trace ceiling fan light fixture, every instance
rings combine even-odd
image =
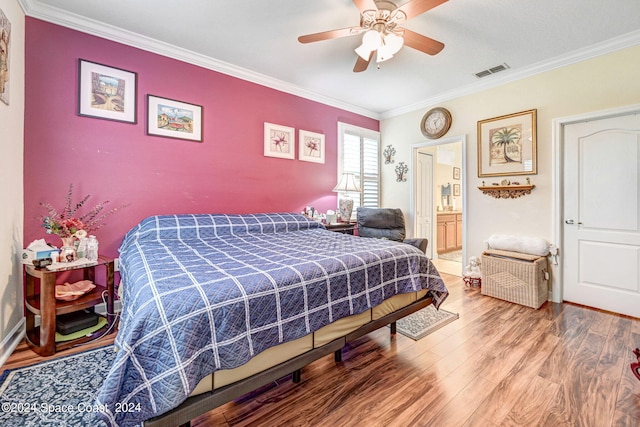
[[[372,29],[365,32],[362,39],[362,45],[367,47],[371,51],[376,50],[382,43],[382,35],[376,30]]]
[[[368,61],[371,56],[371,53],[384,45],[383,38],[382,34],[376,29],[370,29],[363,34],[362,40],[362,44],[354,51],[363,59]]]
[[[370,57],[373,50],[363,44],[356,48],[355,51],[362,59],[368,61]]]
[[[365,71],[373,59],[373,54],[376,53],[376,61],[380,63],[390,59],[406,45],[411,48],[430,55],[436,55],[444,48],[444,44],[436,40],[399,26],[403,22],[422,14],[449,0],[404,0],[402,5],[398,7],[396,0],[351,0],[360,12],[360,25],[356,26],[300,36],[297,40],[301,43],[307,43],[358,35],[361,35],[361,45],[354,49],[358,56],[353,71],[357,73]],[[405,35],[407,37],[406,44],[404,39]]]
[[[397,53],[402,47],[404,43],[404,39],[400,36],[396,34],[391,32],[384,36],[384,45],[390,49],[391,54]]]
[[[377,50],[377,57],[376,62],[378,63],[386,61],[392,58],[393,57],[393,53],[390,48],[386,45],[382,44]]]

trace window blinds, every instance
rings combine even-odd
[[[358,196],[354,194],[350,195],[354,202],[354,215],[358,206],[371,207],[379,207],[379,138],[377,134],[373,136],[366,135],[372,133],[372,131],[364,129],[360,132],[357,128],[344,129],[342,136],[342,149],[340,154],[342,155],[342,169],[339,174],[344,172],[353,173],[360,184],[362,191]]]

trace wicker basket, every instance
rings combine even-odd
[[[507,251],[495,250],[488,250],[483,253],[481,266],[483,281],[481,289],[482,294],[490,296],[537,309],[548,299],[548,270],[546,257]]]

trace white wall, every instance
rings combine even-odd
[[[640,45],[630,48],[587,60],[470,95],[444,102],[440,106],[447,108],[453,115],[452,127],[446,136],[467,135],[467,191],[466,256],[480,255],[485,248],[484,241],[493,232],[542,237],[551,240],[553,204],[552,171],[552,119],[620,106],[640,103]],[[484,180],[488,183],[500,181],[503,177],[477,178],[477,121],[530,109],[537,109],[537,146],[538,174],[529,176],[536,187],[530,195],[515,199],[495,199],[480,192],[477,188]],[[407,161],[411,158],[411,145],[425,141],[419,128],[423,114],[434,106],[383,120],[381,124],[382,145],[392,144],[397,149],[396,162]],[[399,207],[409,215],[409,183],[397,183],[392,168],[382,166],[382,206]],[[413,223],[412,216],[406,223],[411,227]],[[413,230],[407,230],[412,236]]]
[[[23,304],[22,266],[19,261],[18,255],[22,249],[23,233],[23,165],[24,81],[25,19],[23,11],[16,0],[0,0],[0,8],[11,23],[10,55],[9,64],[10,81],[9,106],[0,101],[0,139],[2,150],[0,158],[0,182],[2,182],[0,218],[0,364],[11,350],[17,337],[17,333],[22,332]]]

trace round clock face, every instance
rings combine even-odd
[[[423,117],[421,124],[421,132],[427,137],[433,139],[442,137],[449,130],[452,121],[450,112],[444,108],[438,107],[430,110]]]

